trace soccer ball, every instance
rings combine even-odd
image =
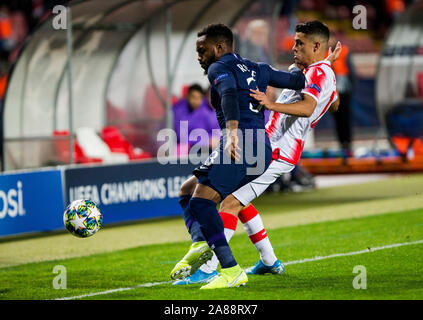
[[[64,213],[63,219],[65,227],[70,233],[77,237],[85,238],[94,235],[98,230],[102,228],[103,222],[103,218],[101,213],[97,205],[93,201],[89,200],[76,200],[69,204]]]

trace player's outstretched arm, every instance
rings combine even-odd
[[[268,109],[272,111],[283,113],[290,115],[301,117],[310,117],[313,113],[317,104],[316,100],[308,94],[305,94],[303,100],[294,103],[286,104],[279,103],[271,101],[266,95],[266,94],[257,90],[251,90],[252,93],[249,95],[257,100],[257,101]]]
[[[291,68],[289,72],[278,70],[274,68],[267,64],[261,63],[260,65],[263,71],[268,73],[269,79],[269,85],[273,87],[282,88],[286,88],[294,90],[299,90],[304,88],[305,84],[305,77],[301,69],[297,67]]]

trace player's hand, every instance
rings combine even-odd
[[[291,64],[288,68],[288,71],[291,71],[291,69],[296,68],[294,67],[301,69],[299,70],[304,70],[304,65],[299,64],[295,63]]]
[[[340,41],[338,41],[336,45],[335,50],[332,50],[332,49],[330,46],[328,52],[328,56],[325,60],[331,61],[330,62],[331,64],[335,62],[339,57],[342,50],[342,46]]]
[[[258,90],[251,89],[249,90],[253,93],[250,93],[250,96],[257,100],[259,103],[260,104],[264,106],[268,109],[270,109],[271,103],[271,102],[268,97],[265,93]]]
[[[232,158],[231,159],[235,161],[239,161],[241,158],[239,153],[237,152],[241,150],[241,149],[238,144],[239,141],[236,131],[234,132],[235,133],[231,132],[227,135],[227,140],[225,146],[225,151],[228,156]]]

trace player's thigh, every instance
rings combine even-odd
[[[206,185],[200,183],[196,185],[193,195],[193,198],[200,198],[210,200],[216,202],[214,203],[218,203],[221,201],[221,197],[219,193],[217,191],[210,187]]]
[[[261,195],[266,189],[280,177],[283,173],[287,173],[293,170],[295,166],[286,162],[282,161],[272,161],[272,162],[266,171],[260,176],[249,183],[243,186],[232,193],[235,198],[244,206],[245,206],[250,202]]]
[[[186,195],[191,195],[193,194],[198,181],[197,177],[195,177],[194,175],[189,178],[181,185],[179,193],[179,197]]]

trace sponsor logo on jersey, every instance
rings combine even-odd
[[[224,73],[219,75],[215,78],[214,83],[215,85],[220,81],[228,77],[229,75],[226,73]]]

